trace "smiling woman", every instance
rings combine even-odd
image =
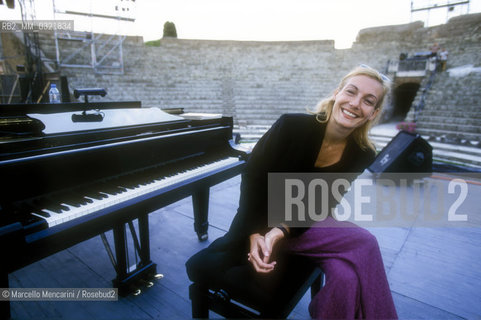
[[[373,144],[369,141],[368,133],[371,127],[378,121],[383,109],[384,100],[390,89],[391,82],[388,78],[380,73],[376,70],[365,65],[361,65],[353,70],[343,78],[331,96],[319,102],[314,112],[318,121],[322,123],[328,123],[333,114],[334,122],[346,125],[347,134],[352,133],[353,137],[362,149],[368,148],[375,150]]]
[[[342,90],[336,93],[336,102],[333,107],[333,114],[332,112],[333,121],[338,125],[342,126],[348,133],[367,122],[374,119],[380,110],[375,108],[378,100],[382,93],[382,87],[380,83],[373,79],[363,75],[359,75],[351,78]]]
[[[393,319],[397,317],[377,241],[368,231],[351,223],[338,221],[331,217],[302,227],[296,227],[282,217],[279,225],[268,225],[268,177],[270,172],[309,173],[348,173],[349,179],[353,180],[374,160],[375,151],[367,136],[367,132],[372,124],[380,115],[389,84],[379,72],[366,66],[356,68],[343,78],[330,97],[320,102],[314,114],[284,114],[257,143],[250,156],[242,180],[239,208],[228,233],[189,259],[186,264],[188,275],[192,281],[209,286],[226,275],[230,269],[244,263],[249,263],[257,274],[270,274],[281,268],[281,260],[273,259],[277,254],[284,252],[308,258],[326,272],[326,285],[312,299],[309,309],[311,316],[316,319],[349,318]],[[335,208],[337,201],[328,198],[328,207]]]

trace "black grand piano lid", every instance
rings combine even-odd
[[[23,128],[17,128],[17,132],[5,131],[0,135],[0,161],[35,154],[55,151],[100,143],[105,143],[112,139],[129,139],[130,137],[164,130],[168,128],[186,127],[191,121],[176,115],[169,114],[157,108],[123,108],[121,109],[104,109],[100,111],[104,113],[104,120],[100,122],[72,122],[72,114],[80,113],[77,111],[63,112],[40,114],[42,113],[30,113],[25,115],[11,116],[2,115],[0,118],[7,118],[28,119],[35,124],[35,130],[24,125]]]
[[[80,132],[90,130],[106,129],[158,123],[174,122],[176,121],[185,120],[185,118],[180,116],[170,114],[158,108],[123,108],[121,109],[109,109],[93,111],[87,111],[87,113],[94,112],[99,112],[103,115],[103,120],[99,122],[76,122],[72,121],[72,115],[78,114],[78,111],[74,112],[42,113],[33,113],[22,115],[4,115],[0,116],[0,137],[39,136],[53,134]]]

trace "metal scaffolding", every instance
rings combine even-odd
[[[23,30],[23,39],[25,47],[25,66],[16,66],[22,70],[18,75],[15,82],[15,87],[19,82],[21,73],[25,73],[22,77],[24,80],[25,92],[26,92],[25,96],[20,99],[25,102],[32,103],[36,103],[40,102],[44,99],[46,87],[45,82],[44,65],[42,59],[42,55],[38,33],[29,31]],[[19,0],[18,2],[20,6],[22,19],[22,24],[26,24],[33,23],[36,19],[36,14],[33,0]],[[10,96],[8,103],[12,102]]]
[[[119,34],[111,34],[95,33],[92,31],[55,31],[56,60],[59,67],[92,68],[97,73],[120,74],[124,74],[124,66],[122,48],[126,36]],[[53,0],[54,19],[59,15],[63,17],[87,17],[90,19],[101,19],[111,21],[135,22],[135,19],[120,16],[120,14],[112,15],[89,12],[84,12],[72,10],[59,10],[56,4],[56,0]],[[118,9],[117,5],[114,9]]]
[[[456,9],[460,9],[461,10],[458,15],[463,14],[469,13],[470,0],[411,0],[411,22],[414,14],[422,12],[426,14],[425,19],[426,26],[430,26],[431,11],[439,12],[441,10],[445,10],[446,15],[443,23],[446,23],[453,14]],[[461,11],[464,9],[465,12]]]

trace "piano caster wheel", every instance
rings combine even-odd
[[[199,241],[206,241],[208,238],[208,234],[206,233],[202,233],[204,234],[198,234],[198,237]]]

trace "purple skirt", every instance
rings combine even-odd
[[[324,221],[317,223],[299,236],[289,239],[286,244],[288,251],[295,254],[309,257],[322,268],[326,277],[325,285],[312,300],[309,306],[309,311],[312,318],[319,319],[397,319],[397,315],[383,264],[382,258],[376,238],[368,231],[349,222],[343,222],[337,221],[332,218],[328,218]]]

